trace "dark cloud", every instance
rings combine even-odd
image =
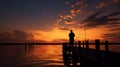
[[[111,25],[120,25],[120,21],[116,21],[114,22],[115,21],[108,23]]]
[[[109,0],[101,0],[99,4],[98,3],[96,7],[97,9],[105,7],[109,5],[111,5],[109,4],[113,1]]]
[[[111,0],[115,3],[119,3],[120,5],[120,0]]]
[[[109,23],[110,24],[106,27],[108,27],[110,31],[120,31],[120,21],[115,21],[117,22],[113,22]]]
[[[111,6],[115,6],[115,4],[117,8],[118,7],[120,7],[120,0],[95,0],[99,2],[96,4],[96,8],[98,9],[105,8]],[[119,9],[120,8],[118,8],[118,9]]]
[[[15,31],[12,32],[14,33],[0,33],[0,42],[6,42],[4,43],[9,42],[22,42],[29,41],[33,39],[33,35],[31,33],[27,33],[23,31],[19,30],[15,30]]]
[[[100,37],[103,37],[105,40],[109,40],[115,42],[119,42],[120,40],[120,30],[119,32],[111,33],[104,34]]]
[[[120,27],[118,27],[110,29],[110,31],[120,31]]]
[[[0,33],[0,42],[13,42],[14,39],[12,34],[10,33]]]
[[[24,32],[19,30],[15,30],[13,33],[15,39],[20,40],[26,40],[29,35],[28,34]]]
[[[113,16],[115,16],[120,14],[120,11],[119,12],[115,12],[107,15],[102,15],[103,12],[97,12],[97,13],[95,13],[86,18],[82,23],[84,25],[84,27],[93,28],[93,27],[101,26],[101,25],[117,24],[119,22],[109,23],[114,21],[120,20],[120,18],[115,17],[115,18],[113,17],[113,18],[109,18]],[[102,16],[100,16],[101,14]],[[100,17],[99,16],[100,16]]]
[[[66,7],[67,11],[65,13],[64,12],[62,17],[61,15],[60,21],[59,19],[60,22],[56,22],[59,23],[64,22],[66,26],[66,24],[68,24],[72,26],[74,26],[76,24],[77,27],[77,23],[80,27],[81,28],[86,27],[86,29],[98,27],[100,26],[101,27],[103,25],[112,25],[110,24],[114,25],[118,23],[116,22],[115,21],[116,21],[119,20],[120,20],[120,18],[118,17],[113,17],[119,15],[120,15],[120,11],[117,4],[119,3],[116,3],[120,1],[118,0],[67,0],[66,3]],[[110,22],[113,22],[113,20],[115,22],[113,23]],[[61,25],[62,27],[62,24],[58,24]],[[65,19],[61,19],[61,18],[63,18]]]

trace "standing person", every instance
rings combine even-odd
[[[74,45],[74,39],[75,35],[72,30],[70,30],[69,37],[69,43],[70,45]]]

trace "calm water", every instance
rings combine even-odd
[[[1,45],[0,48],[0,67],[64,67],[62,56],[62,46],[60,45],[35,45],[33,48],[33,46],[17,45],[10,45],[12,46],[8,45],[10,46],[6,45],[8,46]],[[110,46],[110,51],[120,52],[120,45],[118,46],[114,45],[116,46]],[[104,46],[101,46],[101,49],[104,50]],[[93,48],[96,46],[91,46],[91,48]]]
[[[62,52],[61,48],[62,46],[58,45],[60,46],[56,45],[43,45],[45,46],[41,45],[35,45],[34,47],[32,46],[16,45],[8,46],[2,46],[1,44],[0,49],[0,67],[64,67],[62,59],[62,54],[61,50]]]

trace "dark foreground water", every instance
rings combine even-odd
[[[6,45],[8,46],[1,45],[0,48],[0,67],[64,67],[64,65],[62,59],[62,54],[61,50],[62,52],[61,47],[63,46],[57,45],[43,45],[45,46],[41,45],[35,45],[33,48],[33,46],[17,45],[8,45],[10,46]]]

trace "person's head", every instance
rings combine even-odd
[[[71,33],[74,31],[70,30]]]

